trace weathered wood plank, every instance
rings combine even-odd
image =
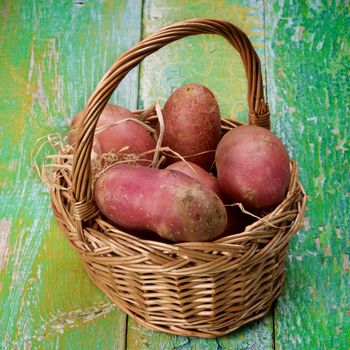
[[[127,350],[147,350],[151,349],[178,350],[223,350],[260,349],[264,350],[273,349],[273,335],[272,330],[273,326],[272,317],[273,316],[269,315],[260,320],[243,327],[232,334],[214,339],[206,339],[187,337],[175,336],[163,333],[150,331],[137,324],[129,318],[128,328],[127,345]]]
[[[145,106],[151,104],[157,97],[163,103],[174,89],[182,84],[192,82],[202,83],[214,91],[219,102],[222,114],[225,116],[243,120],[247,120],[247,82],[242,63],[238,54],[223,38],[218,36],[201,35],[189,37],[168,45],[155,54],[146,58],[141,66],[140,105]],[[165,1],[155,0],[146,0],[144,4],[143,23],[143,33],[144,37],[172,23],[186,19],[199,17],[220,18],[229,20],[236,24],[251,38],[264,67],[264,44],[263,7],[260,1],[251,1],[239,0],[226,2],[221,0],[209,3],[197,0],[190,3],[183,1],[169,0]]]
[[[349,3],[345,1],[321,1],[315,2],[285,1],[268,1],[266,11],[266,28],[268,67],[268,87],[275,131],[282,137],[293,157],[299,163],[301,179],[309,196],[304,230],[292,238],[287,267],[287,278],[275,312],[276,349],[348,349],[350,345],[350,280],[349,191],[349,99],[350,43],[348,29],[350,25]]]
[[[35,1],[5,1],[0,4],[1,24],[0,45],[1,59],[0,72],[1,120],[0,137],[3,143],[1,149],[0,198],[0,349],[42,348],[47,349],[86,349],[91,348],[124,349],[126,318],[90,281],[84,271],[78,257],[57,229],[53,219],[46,188],[34,173],[30,163],[31,152],[38,138],[53,132],[67,133],[69,119],[81,109],[101,77],[119,55],[139,40],[141,31],[141,0],[112,2],[96,1],[47,2]],[[134,70],[121,85],[112,100],[134,109],[137,103],[138,70]]]
[[[222,38],[215,36],[194,36],[171,44],[144,60],[141,67],[140,88],[140,107],[147,107],[158,97],[163,104],[173,89],[185,83],[194,82],[202,83],[212,89],[216,95],[223,115],[245,120],[247,111],[246,80],[243,66],[238,55],[230,45]],[[148,0],[144,2],[143,23],[143,36],[146,36],[169,24],[188,18],[203,17],[213,17],[227,19],[238,25],[252,38],[254,45],[257,49],[262,61],[264,62],[263,11],[262,3],[257,1],[217,1],[213,2],[193,1],[189,2],[169,0]],[[149,331],[129,318],[127,344],[128,349],[142,350],[151,349],[242,349],[246,348],[255,349],[273,349],[272,331],[273,327],[272,316],[270,315],[261,320],[245,327],[229,336],[210,340],[175,336]]]

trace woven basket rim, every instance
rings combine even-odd
[[[126,241],[136,252],[139,248],[143,253],[149,249],[150,254],[154,251],[166,251],[168,255],[190,256],[192,252],[200,254],[217,254],[219,258],[220,253],[229,254],[228,250],[239,247],[247,242],[252,245],[262,239],[260,235],[255,232],[262,232],[266,227],[278,227],[280,221],[289,221],[286,217],[290,203],[296,201],[299,210],[295,209],[289,212],[293,219],[291,225],[287,226],[282,235],[275,235],[269,238],[265,248],[256,253],[253,247],[237,260],[233,259],[225,262],[231,264],[230,269],[234,269],[238,266],[243,265],[249,265],[250,259],[256,260],[268,252],[271,247],[277,245],[285,245],[303,224],[303,215],[306,203],[306,194],[301,184],[298,179],[298,172],[296,163],[291,160],[291,181],[285,199],[272,211],[264,217],[247,226],[243,232],[225,235],[224,237],[208,242],[170,242],[141,238],[133,233],[115,226],[103,216],[94,216],[94,221],[98,223],[100,227],[104,227],[104,233],[99,232],[88,228],[81,228],[85,237],[90,229],[89,237],[98,235],[102,238],[111,240],[105,244],[115,245],[114,237],[118,236],[118,239]],[[203,265],[198,273],[193,268],[177,269],[172,266],[164,267],[162,264],[143,268],[145,272],[152,271],[156,273],[172,275],[180,275],[184,276],[189,273],[194,275],[203,274]],[[87,245],[87,241],[81,238],[81,233],[75,229],[74,232],[76,236],[73,240],[64,228],[68,239],[75,250],[88,259],[96,255],[93,248]],[[61,216],[57,209],[61,207],[61,212],[68,221],[67,214],[70,210],[70,203],[64,203],[66,195],[62,196],[62,189],[59,187],[53,189],[52,193],[53,205],[56,216]],[[212,270],[212,266],[208,263],[208,268],[204,270],[207,274],[214,274],[220,271],[220,267]],[[140,265],[133,268],[129,268],[130,271],[140,271]],[[76,222],[73,214],[69,219]],[[58,170],[57,179],[62,178]],[[128,269],[121,264],[120,269]],[[222,270],[229,269],[223,265]],[[130,255],[134,258],[137,255]]]

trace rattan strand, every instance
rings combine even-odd
[[[264,316],[269,310],[280,292],[284,277],[284,264],[290,238],[302,225],[306,196],[299,181],[296,163],[291,161],[291,179],[285,199],[274,211],[247,227],[244,232],[226,236],[215,241],[202,243],[194,242],[171,244],[155,240],[145,240],[114,226],[96,210],[91,191],[90,156],[94,132],[98,118],[113,92],[127,73],[147,56],[167,44],[189,35],[204,34],[217,34],[223,36],[239,53],[246,70],[248,89],[249,123],[270,128],[269,108],[264,100],[260,62],[247,36],[237,27],[227,21],[208,19],[194,19],[177,23],[166,28],[142,41],[119,57],[102,79],[87,103],[85,118],[79,130],[79,140],[73,157],[63,150],[57,160],[53,176],[54,180],[51,189],[53,211],[59,225],[71,245],[79,254],[88,274],[94,283],[109,296],[119,308],[149,329],[180,335],[211,338],[227,334],[252,321]],[[222,131],[239,126],[240,122],[222,120]],[[136,111],[139,116],[144,111]]]

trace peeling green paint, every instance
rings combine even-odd
[[[0,349],[198,349],[346,349],[350,343],[350,281],[349,192],[349,126],[350,16],[348,3],[341,1],[228,0],[208,1],[142,0],[114,1],[7,1],[0,3],[0,98],[0,137],[2,141],[0,171]],[[140,39],[141,33],[145,36],[170,23],[190,17],[215,17],[229,19],[242,28],[252,39],[265,68],[273,130],[280,136],[299,165],[301,180],[309,196],[304,228],[292,239],[287,261],[287,272],[282,294],[271,314],[227,336],[209,340],[175,336],[149,331],[126,317],[88,278],[77,255],[59,231],[53,218],[46,189],[31,169],[30,156],[37,139],[52,132],[67,132],[70,120],[83,106],[102,76],[116,58]],[[112,97],[113,102],[132,108],[147,106],[158,97],[163,102],[173,88],[194,80],[208,86],[216,93],[223,115],[246,120],[246,80],[240,58],[222,38],[199,36],[185,39],[170,45],[144,60],[140,73],[137,67],[125,79]]]
[[[350,252],[349,241],[349,165],[349,102],[350,98],[349,81],[350,62],[349,57],[349,37],[348,30],[350,23],[349,7],[343,2],[308,2],[268,1],[266,15],[266,34],[268,65],[268,88],[273,119],[272,124],[287,146],[290,152],[299,165],[301,180],[309,197],[305,228],[292,239],[288,259],[286,281],[275,311],[276,349],[347,349],[350,343],[350,316],[346,313],[350,308],[350,275],[344,263]]]
[[[53,132],[67,133],[70,118],[81,109],[104,73],[120,54],[139,40],[141,31],[141,1],[104,2],[100,1],[45,2],[39,1],[7,1],[0,4],[1,21],[0,48],[1,55],[0,76],[1,113],[0,134],[2,142],[1,152],[0,185],[1,206],[0,211],[1,246],[0,263],[0,349],[59,348],[66,349],[109,348],[124,349],[123,341],[126,324],[126,316],[113,306],[107,297],[93,285],[86,274],[78,257],[58,230],[54,221],[47,191],[31,167],[31,152],[38,138]],[[136,109],[138,72],[134,71],[120,87],[112,100]]]

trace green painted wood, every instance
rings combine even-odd
[[[140,107],[148,107],[157,97],[162,104],[170,94],[173,89],[185,83],[194,82],[202,83],[210,88],[216,95],[223,115],[228,116],[246,121],[247,107],[246,86],[247,82],[242,64],[238,55],[234,50],[224,39],[217,36],[206,36],[202,35],[183,39],[167,46],[144,60],[141,66],[140,87]],[[249,35],[261,58],[264,63],[264,46],[263,5],[255,1],[202,1],[148,0],[144,2],[143,21],[143,33],[144,37],[170,24],[184,19],[198,17],[213,17],[227,19],[238,25]],[[265,349],[273,349],[273,317],[269,315],[263,319],[243,328],[231,335],[211,340],[176,336],[150,331],[139,325],[129,318],[128,327],[127,348],[136,350],[159,349],[180,349],[184,350],[195,349]]]
[[[349,192],[349,94],[349,36],[350,16],[346,2],[336,1],[303,2],[277,1],[259,1],[247,0],[189,1],[161,0],[107,1],[32,1],[16,2],[8,0],[0,2],[0,137],[2,141],[0,173],[0,349],[9,349],[316,349],[348,349],[350,342],[350,283]],[[274,313],[228,336],[210,340],[173,336],[147,330],[126,317],[90,281],[84,271],[78,257],[58,230],[52,216],[47,190],[34,173],[30,163],[31,150],[39,137],[54,132],[67,132],[69,119],[82,108],[99,80],[117,56],[138,41],[142,29],[143,37],[166,25],[182,19],[203,16],[226,18],[236,23],[251,37],[264,66],[266,52],[268,90],[274,131],[283,139],[300,168],[301,179],[310,197],[304,229],[293,238],[288,256],[286,282]],[[139,85],[137,68],[129,74],[113,96],[111,101],[132,108],[146,106],[158,98],[163,103],[174,87],[194,80],[209,86],[217,95],[223,115],[246,120],[246,82],[239,58],[223,39],[200,36],[182,40],[163,49],[143,62]]]
[[[143,327],[137,324],[129,318],[127,338],[127,350],[148,350],[152,349],[173,350],[218,350],[265,349],[273,349],[273,337],[272,332],[273,324],[271,314],[260,320],[243,327],[232,334],[214,339],[208,339],[189,337],[176,336],[158,332],[150,331]]]
[[[292,239],[287,261],[287,277],[275,313],[276,349],[350,349],[350,276],[349,195],[350,191],[349,164],[349,103],[350,39],[348,29],[350,25],[349,3],[341,1],[294,2],[286,1],[266,1],[266,34],[268,65],[268,86],[273,119],[272,124],[276,132],[282,137],[293,157],[299,163],[301,179],[309,198],[304,230],[300,232]]]
[[[70,118],[81,109],[104,73],[118,56],[140,39],[141,27],[141,0],[112,2],[98,1],[8,1],[0,3],[0,50],[1,54],[0,77],[0,137],[1,141],[0,186],[0,349],[125,349],[126,316],[117,309],[102,292],[97,289],[88,278],[77,255],[71,248],[57,228],[51,211],[47,190],[32,169],[30,161],[31,152],[38,138],[53,132],[67,133]],[[138,71],[134,70],[118,89],[111,100],[131,108],[136,108],[137,97]]]
[[[223,38],[213,35],[199,35],[185,38],[179,41],[170,44],[163,48],[157,53],[146,58],[141,65],[140,103],[141,107],[149,105],[157,98],[163,103],[175,88],[184,83],[195,82],[201,83],[213,90],[219,103],[221,111],[224,116],[247,121],[247,82],[243,66],[238,54]],[[211,17],[229,20],[238,25],[251,38],[264,67],[264,38],[263,15],[263,4],[256,1],[243,0],[229,1],[220,0],[211,2],[197,0],[193,1],[157,0],[146,0],[144,4],[143,21],[143,37],[147,36],[172,23],[186,19],[200,17]]]

